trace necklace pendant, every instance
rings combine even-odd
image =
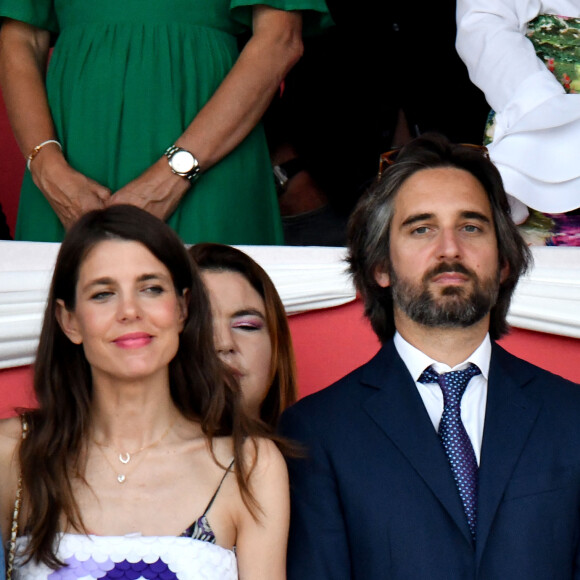
[[[129,452],[126,452],[126,454],[120,453],[118,457],[119,461],[124,464],[126,464],[130,462],[131,458],[131,456]]]
[[[126,480],[126,476],[123,474],[118,474],[117,479],[120,484],[124,483]]]

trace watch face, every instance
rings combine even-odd
[[[171,158],[170,162],[173,169],[176,173],[181,174],[186,174],[192,170],[196,165],[194,156],[189,152],[184,150],[180,150],[175,153]]]

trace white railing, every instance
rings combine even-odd
[[[28,364],[33,361],[48,288],[59,244],[19,242],[0,242],[0,369]],[[519,282],[510,310],[509,321],[514,327],[580,338],[580,248],[557,247],[533,247],[534,267],[528,275]],[[261,264],[273,279],[289,314],[341,305],[355,299],[355,291],[346,270],[344,248],[269,246],[244,246],[240,247]]]

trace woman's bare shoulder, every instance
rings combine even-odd
[[[242,453],[242,459],[247,467],[252,470],[252,478],[256,480],[256,476],[265,471],[286,471],[286,466],[284,458],[277,446],[272,440],[262,437],[249,437],[243,442]],[[221,463],[228,465],[231,461],[233,457],[233,442],[231,437],[220,437],[213,440],[213,447],[217,460]]]
[[[7,458],[12,458],[22,437],[22,426],[20,418],[16,417],[5,419],[0,419],[0,460],[4,466],[5,465],[4,460]]]
[[[22,427],[20,419],[18,417],[0,420],[0,472],[1,470],[0,480],[4,486],[13,478],[15,473],[19,472],[18,453],[19,445],[22,438]]]
[[[285,559],[290,513],[289,486],[285,460],[274,442],[268,439],[256,438],[245,442],[245,458],[255,461],[254,468],[250,475],[249,487],[257,509],[249,510],[247,503],[240,509],[237,524],[237,551],[240,576],[256,578],[285,578]]]
[[[11,418],[0,420],[0,523],[5,539],[10,526],[11,516],[18,485],[18,476],[20,471],[18,459],[18,450],[22,435],[22,428],[20,418]]]
[[[250,464],[255,465],[251,476],[254,480],[260,478],[267,472],[271,474],[279,474],[286,473],[286,464],[283,456],[281,452],[273,441],[269,439],[260,437],[248,438],[244,443],[244,460]]]

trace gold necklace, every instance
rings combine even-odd
[[[97,443],[98,450],[102,453],[104,458],[116,476],[118,483],[122,484],[127,480],[127,476],[126,472],[124,473],[120,473],[111,462],[107,456],[102,446]]]
[[[117,459],[124,465],[128,465],[132,458],[132,457],[145,450],[151,449],[159,444],[169,433],[175,423],[175,418],[174,420],[160,437],[152,443],[145,445],[133,452],[118,453]],[[127,479],[126,471],[125,473],[119,472],[111,462],[105,452],[103,448],[112,448],[108,445],[98,442],[93,437],[93,441],[98,448],[113,471],[116,475],[118,483],[123,484]]]

